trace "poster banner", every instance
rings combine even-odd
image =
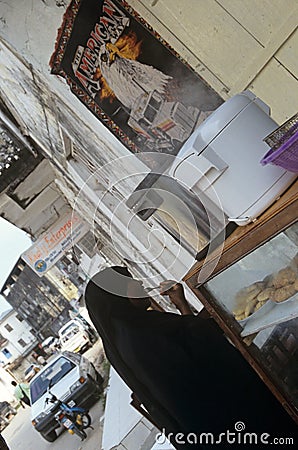
[[[222,99],[179,56],[124,0],[73,0],[65,13],[63,23],[58,33],[55,51],[50,60],[51,73],[65,77],[72,91],[122,142],[131,152],[162,152],[176,155],[182,145],[197,125],[222,103]]]
[[[42,235],[31,247],[22,254],[22,258],[39,276],[43,276],[65,253],[87,233],[89,229],[89,225],[82,221],[82,219],[74,212],[70,212],[49,228],[47,232]]]

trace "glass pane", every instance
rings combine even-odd
[[[264,366],[275,379],[277,384],[282,387],[291,398],[296,407],[298,407],[298,331],[298,318],[297,318],[281,323],[269,329],[267,329],[258,333],[253,342],[259,347],[260,352],[259,357]]]
[[[283,322],[292,317],[292,313],[298,314],[298,304],[297,300],[298,282],[298,227],[296,223],[288,230],[280,234],[217,276],[206,284],[207,288],[218,301],[240,321],[243,326],[252,321],[247,319],[257,318],[263,316],[264,327],[260,321],[258,326],[265,328],[270,326],[266,318],[268,312],[277,307],[281,318]],[[291,303],[291,307],[284,306]],[[266,314],[260,313],[266,310]]]
[[[241,337],[246,337],[250,336],[259,351],[259,360],[282,389],[289,395],[296,406],[298,406],[298,270],[298,222],[244,258],[204,285],[228,312],[234,315],[242,327]]]

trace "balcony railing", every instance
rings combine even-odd
[[[16,160],[17,161],[20,157],[20,153],[21,149],[20,147],[0,122],[0,176],[4,175],[5,170],[10,168]]]

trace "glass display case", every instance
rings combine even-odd
[[[298,409],[298,223],[296,223],[261,246],[206,283],[204,287],[237,322],[240,326],[240,337],[244,338],[251,337],[245,341],[254,344],[254,355],[268,372],[285,394],[290,397],[294,404]]]
[[[298,223],[297,219],[298,197],[298,181],[254,223],[237,230],[225,240],[224,248],[217,249],[205,259],[195,264],[184,278],[200,302],[219,325],[225,334],[251,365],[292,417],[298,424]]]

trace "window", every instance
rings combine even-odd
[[[22,338],[18,340],[18,342],[23,348],[26,347],[27,344]]]
[[[98,168],[98,167],[94,161],[90,156],[86,154],[78,147],[76,145],[74,141],[64,129],[60,126],[60,128],[62,139],[64,150],[64,154],[68,161],[72,159],[76,161],[81,162],[91,171],[91,173],[95,172]]]
[[[91,258],[99,251],[102,246],[98,243],[97,239],[92,232],[88,231],[84,237],[77,243],[77,247]]]
[[[84,153],[73,143],[72,146],[72,151],[68,159],[73,159],[77,161],[81,162],[88,168],[91,173],[94,173],[98,168],[98,166],[91,157]]]
[[[63,155],[65,156],[68,163],[77,173],[79,173],[80,177],[86,180],[88,179],[88,183],[93,190],[100,191],[105,190],[109,185],[109,179],[100,171],[98,171],[102,164],[101,160],[98,158],[96,149],[93,151],[87,151],[76,144],[75,140],[69,136],[67,132],[60,126],[62,136],[63,146]],[[90,178],[90,174],[97,175]]]
[[[71,139],[65,130],[60,126],[60,130],[63,144],[63,148],[65,157],[67,158],[71,155],[72,151],[72,144],[73,144]]]
[[[50,365],[31,383],[30,387],[30,391],[32,403],[36,402],[47,390],[50,385],[52,386],[57,383],[71,371],[71,370],[75,368],[75,364],[67,358],[61,357],[55,361]]]
[[[298,223],[281,233],[230,267],[210,281],[205,285],[215,298],[220,301],[226,310],[230,311],[243,327],[243,335],[252,334],[278,322],[283,322],[294,317],[298,317]],[[277,318],[273,312],[277,308],[279,312]],[[262,321],[256,319],[264,315]],[[293,305],[290,307],[285,305]]]
[[[149,103],[150,103],[150,104],[154,109],[158,110],[160,106],[161,102],[161,99],[154,98],[153,96],[152,96]]]
[[[12,355],[8,349],[4,348],[3,350],[2,348],[2,352],[4,356],[8,359],[12,356]]]
[[[8,332],[14,331],[13,330],[13,329],[10,324],[6,324],[5,327]]]
[[[157,113],[157,112],[153,107],[152,109],[151,105],[148,105],[148,106],[146,110],[144,115],[147,120],[148,118],[148,121],[152,123],[153,122],[155,117]]]

